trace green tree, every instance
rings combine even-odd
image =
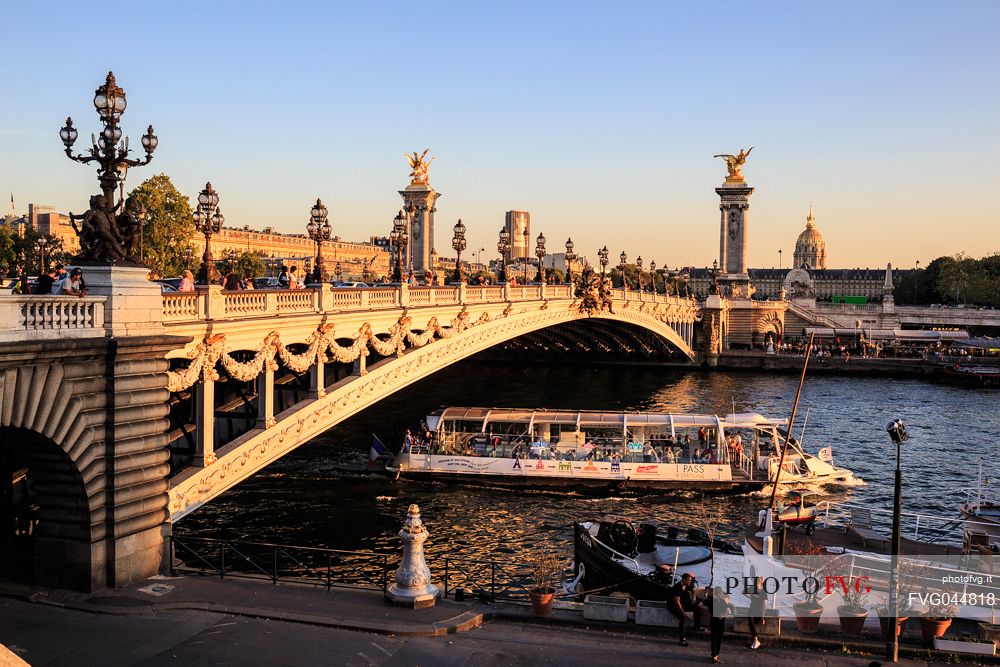
[[[36,228],[26,227],[21,235],[17,234],[9,236],[13,246],[14,259],[11,265],[14,275],[23,272],[29,275],[38,275],[42,268],[43,261],[42,252],[38,246],[38,240],[45,238],[44,260],[45,268],[58,264],[67,264],[71,256],[63,249],[62,240],[49,234],[42,234]]]
[[[167,175],[161,173],[146,180],[129,193],[143,206],[147,214],[143,230],[141,256],[151,272],[160,276],[177,276],[185,268],[187,249],[194,255],[194,249],[191,240],[195,230],[192,218],[192,211],[188,198],[176,189]]]
[[[264,276],[266,273],[266,266],[261,255],[255,252],[244,251],[231,262],[228,258],[218,262],[216,265],[218,270],[224,275],[228,274],[231,269],[240,279],[250,279]]]
[[[0,225],[0,275],[14,276],[17,272],[17,254],[15,248],[15,241],[9,229],[6,225]]]

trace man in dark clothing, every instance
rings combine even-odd
[[[40,276],[37,281],[34,292],[35,295],[51,295],[53,285],[55,281],[56,273],[57,273],[55,268],[50,268],[45,274]]]
[[[288,289],[290,281],[289,280],[288,270],[285,265],[281,265],[279,274],[278,279],[279,288],[284,289]]]
[[[684,573],[680,580],[671,587],[668,599],[668,610],[678,619],[678,639],[681,646],[689,646],[685,638],[686,610],[693,607],[692,600],[695,578],[689,573]]]

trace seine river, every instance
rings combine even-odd
[[[353,550],[398,551],[397,534],[409,503],[418,503],[431,534],[427,553],[517,560],[526,548],[541,544],[571,549],[572,523],[612,513],[672,525],[697,525],[692,508],[701,501],[722,509],[728,522],[724,531],[734,536],[767,499],[748,495],[703,498],[693,495],[595,498],[570,494],[536,493],[409,482],[351,476],[337,471],[341,465],[366,461],[371,432],[384,433],[414,423],[441,406],[546,407],[556,409],[647,410],[712,413],[755,411],[771,417],[789,415],[798,380],[798,376],[688,371],[632,366],[549,366],[543,367],[470,361],[457,364],[359,413],[182,520],[175,528],[176,535],[194,535]],[[797,435],[807,413],[804,447],[813,454],[820,446],[832,445],[835,463],[849,468],[865,483],[823,492],[830,500],[858,502],[886,512],[891,510],[894,451],[884,427],[891,418],[903,418],[911,436],[904,449],[904,511],[955,517],[964,496],[960,489],[975,484],[978,460],[984,456],[987,471],[995,476],[1000,468],[1000,391],[960,388],[912,380],[869,378],[807,377],[795,430]]]

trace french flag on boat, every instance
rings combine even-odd
[[[372,434],[372,439],[370,453],[370,465],[375,464],[379,457],[383,455],[388,454],[388,450],[375,434]]]
[[[832,460],[832,447],[828,446],[822,448],[818,450],[818,459],[821,461],[828,462]]]

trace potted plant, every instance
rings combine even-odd
[[[529,558],[528,563],[532,576],[534,586],[528,590],[533,614],[540,617],[546,617],[551,614],[555,596],[555,584],[561,573],[562,565],[561,559],[552,554],[538,553]]]
[[[883,640],[887,642],[892,640],[890,625],[892,615],[892,609],[890,603],[889,596],[886,596],[881,603],[876,606],[875,609],[878,616]],[[913,610],[910,606],[902,601],[907,598],[897,598],[896,625],[896,637],[900,635],[902,626],[909,617]]]
[[[925,615],[921,617],[921,633],[924,643],[928,645],[932,645],[935,639],[943,636],[950,626],[952,622],[952,618],[957,611],[954,607],[940,602],[936,604],[932,603],[928,603],[926,607]]]
[[[848,588],[840,593],[845,603],[837,608],[843,634],[847,636],[856,637],[862,634],[865,621],[869,612],[866,604],[869,593],[857,586]]]
[[[825,563],[823,556],[826,552],[822,546],[813,547],[793,547],[788,551],[791,558],[787,559],[789,565],[802,571],[804,580],[818,580],[822,573]],[[793,604],[797,629],[801,633],[812,634],[818,631],[823,608],[818,602],[819,587],[811,592],[805,590],[805,599]]]

